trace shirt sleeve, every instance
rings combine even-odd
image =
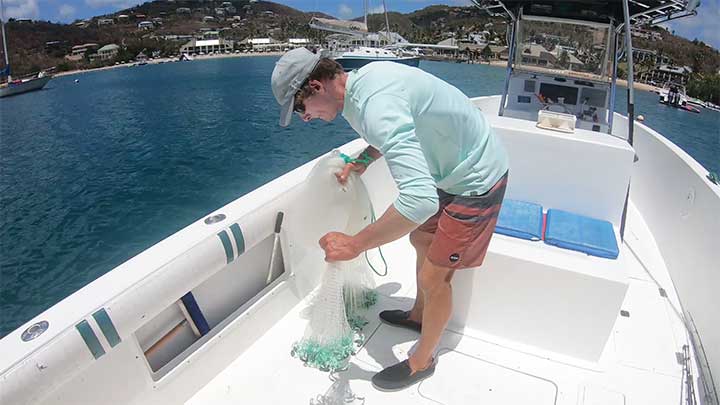
[[[422,224],[438,211],[439,204],[435,182],[431,176],[428,166],[419,141],[416,136],[414,121],[407,101],[397,96],[378,95],[368,100],[365,107],[363,117],[363,128],[371,143],[375,142],[384,156],[393,178],[399,190],[399,195],[393,204],[397,211],[406,218],[417,224]]]

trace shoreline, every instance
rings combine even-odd
[[[215,59],[234,58],[251,57],[274,56],[280,56],[285,52],[265,52],[263,53],[251,53],[229,54],[205,55],[199,55],[193,56],[193,61]],[[109,70],[126,67],[135,67],[138,62],[131,62],[127,63],[87,69],[79,69],[61,72],[52,75],[54,78],[73,75]],[[149,60],[147,61],[147,65],[168,63],[179,62],[176,57],[171,58],[160,58]]]
[[[638,90],[652,92],[656,93],[662,89],[659,87],[643,83],[638,82],[634,82],[634,88]],[[498,67],[507,68],[507,61],[501,60],[491,60],[493,61],[478,63],[479,64],[483,64]],[[617,85],[628,88],[627,80],[621,79],[617,79]],[[446,59],[444,60],[438,60],[436,61],[455,62],[455,59]]]
[[[203,60],[228,58],[249,57],[274,56],[282,56],[285,52],[265,52],[263,53],[219,54],[215,55],[195,55],[193,60]],[[121,64],[88,69],[74,70],[62,72],[52,75],[58,77],[93,72],[107,70],[124,67],[134,67],[138,62],[131,62],[129,63]],[[634,88],[642,91],[657,92],[662,89],[655,86],[643,83],[635,82]],[[156,58],[158,59],[148,60],[147,64],[159,64],[176,62],[178,58]],[[506,67],[508,62],[500,60],[494,60],[487,63],[479,63],[497,67]],[[617,79],[617,84],[623,87],[627,87],[627,81],[623,79]],[[439,60],[431,59],[426,60],[452,63],[456,61],[452,59],[441,59]]]

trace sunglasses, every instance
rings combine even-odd
[[[304,114],[305,112],[305,107],[304,102],[300,101],[300,102],[297,101],[297,97],[294,103],[293,110],[293,111],[299,114]]]
[[[300,114],[304,114],[305,112],[304,97],[299,97],[300,94],[304,91],[304,87],[309,83],[309,78],[305,80],[296,93],[294,97],[294,102],[293,111]]]

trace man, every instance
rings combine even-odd
[[[384,157],[399,190],[398,198],[377,221],[354,236],[332,231],[319,240],[328,261],[350,260],[366,250],[388,243],[407,234],[417,253],[416,271],[417,287],[415,304],[410,311],[394,310],[381,312],[380,317],[386,323],[415,330],[422,333],[416,349],[407,360],[387,368],[374,376],[372,382],[380,390],[402,389],[432,375],[436,364],[434,353],[451,314],[452,304],[451,280],[456,269],[477,267],[482,263],[494,229],[507,182],[508,162],[506,153],[481,113],[462,92],[445,82],[419,69],[391,62],[374,62],[347,74],[337,62],[300,48],[288,52],[278,61],[272,75],[272,91],[281,108],[280,125],[288,126],[294,110],[306,122],[316,118],[331,122],[339,112],[370,146],[361,155],[366,162]],[[352,170],[361,174],[369,163],[350,163],[337,177],[344,183]]]

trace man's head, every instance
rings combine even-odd
[[[333,60],[328,58],[321,58],[303,47],[288,52],[280,58],[273,71],[271,83],[274,96],[281,107],[280,126],[287,126],[290,122],[293,111],[299,113],[304,121],[309,121],[315,118],[319,118],[325,121],[332,121],[344,106],[345,82],[346,76],[341,66]]]

